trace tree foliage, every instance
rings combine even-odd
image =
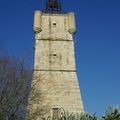
[[[105,116],[101,117],[104,119],[102,120],[120,120],[120,109],[118,107],[114,106],[112,106],[108,107],[108,109],[106,111],[106,112]]]
[[[100,117],[97,117],[96,114],[85,113],[79,114],[73,114],[75,113],[69,114],[69,112],[65,113],[62,113],[58,119],[53,119],[53,118],[49,116],[50,117],[43,118],[43,120],[120,120],[120,109],[117,107],[111,106],[113,107],[108,107],[108,109],[106,111],[105,115]]]

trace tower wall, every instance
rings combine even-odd
[[[69,21],[70,17],[69,14],[47,14],[43,13],[41,16],[41,22],[40,26],[42,31],[38,33],[38,32],[35,31],[37,29],[34,29],[35,32],[35,55],[34,68],[34,72],[32,84],[32,89],[36,90],[40,95],[39,97],[39,95],[35,98],[34,99],[29,101],[29,105],[28,109],[29,109],[31,113],[33,113],[37,111],[42,106],[47,109],[46,112],[50,112],[53,108],[64,108],[65,111],[79,113],[83,112],[83,106],[79,87],[76,72],[74,49],[73,32],[75,32],[75,27],[73,22],[72,27],[72,29],[70,27]],[[72,17],[73,21],[74,23],[75,22],[73,17],[74,17],[72,12]],[[70,28],[72,32],[68,32]]]

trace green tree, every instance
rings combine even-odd
[[[108,107],[108,109],[106,111],[105,117],[104,115],[102,118],[102,120],[120,120],[120,109],[118,107],[114,106],[113,107],[112,106]]]
[[[87,113],[82,115],[81,114],[80,120],[98,120],[97,116],[95,114],[91,114]]]

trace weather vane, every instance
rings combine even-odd
[[[59,0],[49,0],[47,1],[46,2],[45,13],[61,13],[61,2],[60,4]]]

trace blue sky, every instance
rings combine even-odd
[[[116,104],[120,106],[120,0],[68,0],[61,0],[62,4],[63,11],[67,12],[74,11],[76,14],[77,28],[77,32],[75,36],[74,35],[75,43],[76,61],[79,81],[85,109],[85,111],[91,112],[95,112],[99,115],[103,114],[105,109],[107,106]],[[0,48],[2,48],[9,53],[7,54],[21,56],[26,50],[29,55],[29,60],[30,64],[33,64],[34,54],[34,49],[33,51],[34,43],[34,34],[32,30],[33,28],[33,16],[35,10],[41,10],[44,8],[45,0],[0,0]]]

